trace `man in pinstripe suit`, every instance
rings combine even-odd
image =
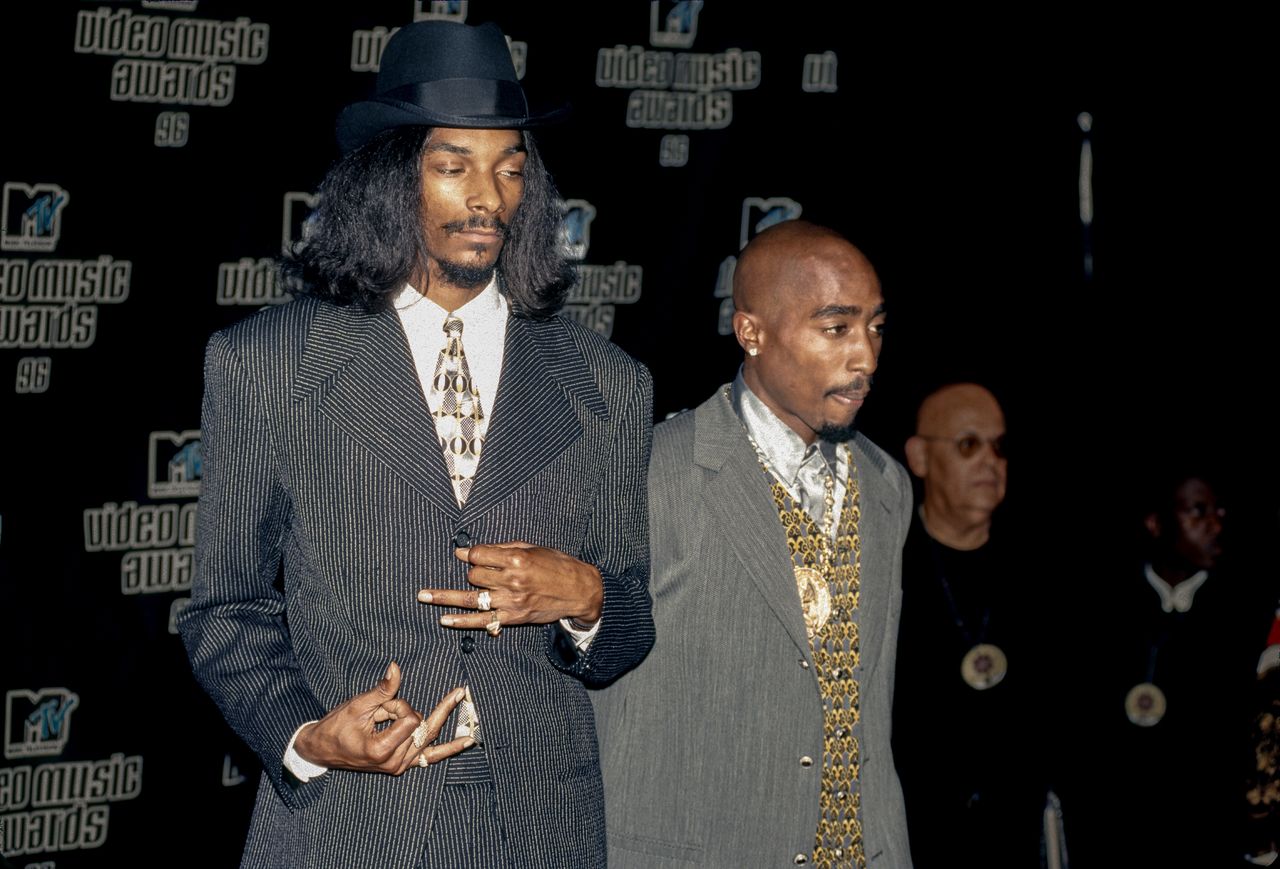
[[[374,97],[344,109],[337,128],[344,156],[325,179],[307,242],[285,262],[285,276],[298,299],[217,333],[208,346],[203,424],[204,472],[192,599],[180,626],[197,677],[265,766],[243,862],[255,866],[604,866],[603,803],[592,711],[584,686],[609,681],[641,659],[652,644],[645,491],[651,417],[651,382],[645,369],[601,338],[556,314],[571,277],[559,250],[557,197],[526,128],[555,116],[528,110],[499,29],[424,21],[402,29],[386,47]]]

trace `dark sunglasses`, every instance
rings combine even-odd
[[[989,444],[995,456],[1002,459],[1007,459],[1007,443],[1005,433],[994,438],[985,438],[971,433],[957,437],[928,436],[918,435],[921,439],[929,441],[947,441],[953,444],[962,458],[968,458],[978,453],[984,444]]]

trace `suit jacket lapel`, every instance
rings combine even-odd
[[[455,515],[459,512],[438,442],[433,418],[428,410],[399,318],[392,309],[372,314],[353,309],[320,304],[313,321],[294,385],[294,400],[316,399],[318,411],[441,510]]]
[[[724,538],[729,541],[745,572],[807,660],[811,655],[784,531],[765,476],[738,418],[725,396],[718,394],[696,410],[694,462],[716,472],[706,488],[705,507],[723,530]]]
[[[592,410],[604,417],[607,413],[585,363],[560,332],[564,328],[555,321],[536,322],[512,316],[508,321],[501,377],[479,466],[465,510],[468,519],[479,515],[502,501],[579,439],[584,431],[570,399],[570,392],[581,398]]]
[[[893,548],[897,544],[895,512],[901,495],[890,486],[882,468],[862,447],[860,436],[850,443],[850,451],[857,468],[861,511],[858,533],[861,541],[859,611],[859,645],[862,668],[870,675],[880,658],[889,612],[891,584],[889,575],[895,555]]]

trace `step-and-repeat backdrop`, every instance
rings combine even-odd
[[[739,353],[729,331],[731,278],[739,249],[766,226],[800,216],[835,227],[865,249],[882,272],[892,325],[864,428],[898,454],[920,394],[938,381],[977,377],[1000,390],[1020,447],[1013,497],[1074,510],[1084,460],[1109,459],[1117,469],[1148,438],[1185,426],[1208,438],[1246,419],[1217,394],[1222,380],[1252,371],[1223,332],[1233,258],[1219,255],[1233,212],[1205,213],[1205,186],[1230,160],[1203,145],[1228,112],[1198,105],[1194,122],[1138,99],[1098,106],[1087,78],[1063,97],[1039,93],[1039,82],[1064,70],[992,39],[916,37],[922,23],[873,21],[855,4],[449,2],[393,0],[330,4],[200,0],[132,3],[64,1],[5,5],[0,230],[0,684],[4,721],[0,782],[0,850],[14,866],[158,865],[169,855],[198,851],[203,866],[235,864],[259,768],[193,682],[173,621],[188,600],[200,473],[201,356],[208,334],[264,306],[284,303],[273,260],[299,237],[320,179],[336,155],[331,125],[337,110],[371,90],[383,47],[397,27],[426,17],[501,24],[527,90],[573,103],[572,121],[539,137],[566,206],[566,239],[581,275],[565,312],[646,362],[656,375],[658,417],[696,404],[734,373]]]

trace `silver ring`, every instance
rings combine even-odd
[[[423,719],[412,734],[412,738],[413,744],[416,749],[421,749],[426,745],[428,737],[428,724],[426,719]]]
[[[492,619],[485,627],[486,632],[491,636],[496,637],[502,632],[502,625],[499,620],[497,611],[495,609]]]
[[[476,606],[479,611],[491,611],[491,596],[489,591],[486,590],[479,593],[476,598]]]
[[[425,754],[420,754],[417,761],[417,765],[422,768],[425,768],[429,766],[429,762]]]

